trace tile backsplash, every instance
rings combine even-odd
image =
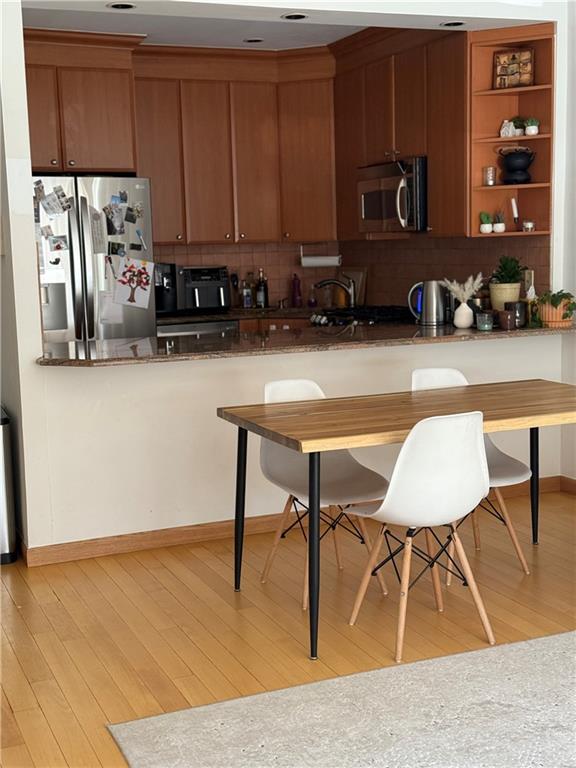
[[[463,281],[472,273],[482,272],[488,278],[496,266],[500,256],[504,254],[518,258],[523,265],[535,270],[535,289],[539,294],[550,286],[550,236],[510,237],[490,236],[489,240],[481,238],[437,238],[414,235],[405,240],[340,242],[340,251],[343,256],[343,266],[368,267],[366,304],[406,304],[408,291],[413,284],[422,280],[448,278]]]
[[[263,268],[268,279],[270,307],[277,306],[279,300],[287,298],[290,306],[292,276],[295,272],[299,275],[301,282],[303,302],[306,305],[311,285],[322,279],[335,276],[337,268],[302,268],[300,264],[300,243],[273,243],[269,244],[235,244],[221,246],[211,245],[155,246],[155,257],[158,262],[175,263],[181,266],[227,266],[230,274],[237,273],[241,282],[245,278],[247,273],[251,271],[257,276],[259,267]],[[338,255],[340,246],[336,241],[305,245],[305,255]],[[318,294],[317,299],[322,299]]]
[[[549,236],[470,238],[435,238],[423,235],[414,235],[405,240],[324,242],[305,246],[305,254],[334,255],[342,253],[344,267],[368,267],[366,304],[405,304],[409,288],[419,280],[449,278],[463,281],[472,273],[482,272],[486,277],[491,274],[501,254],[515,256],[525,265],[535,270],[536,289],[538,294],[550,286],[550,240]],[[262,266],[268,278],[270,305],[275,307],[279,300],[287,298],[290,305],[292,275],[296,272],[302,281],[303,303],[307,301],[310,286],[321,279],[336,276],[336,268],[301,268],[300,263],[300,245],[295,243],[156,246],[155,253],[157,261],[175,263],[182,266],[228,266],[230,273],[237,273],[241,282],[250,270],[256,274]],[[320,303],[323,297],[317,294]]]

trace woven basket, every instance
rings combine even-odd
[[[563,315],[565,311],[565,307],[568,302],[563,302],[557,308],[549,304],[542,304],[539,308],[539,313],[544,327],[553,328],[570,328],[573,322],[573,317],[563,319]]]

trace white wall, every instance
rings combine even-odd
[[[38,546],[65,541],[227,518],[232,516],[234,429],[214,417],[217,405],[258,401],[265,380],[285,376],[314,376],[332,395],[405,389],[409,383],[408,371],[415,365],[457,365],[474,381],[536,377],[562,378],[562,343],[559,337],[323,353],[143,365],[96,369],[42,368],[33,362],[42,353],[33,228],[23,50],[19,1],[1,3],[3,63],[0,79],[6,160],[7,201],[10,220],[8,274],[16,301],[12,315],[18,343],[17,371],[21,390],[21,416],[18,420],[25,471],[23,479],[28,546]],[[559,218],[553,255],[553,274],[563,274],[569,251],[562,247],[566,133],[560,124],[557,143],[557,202],[554,215]],[[278,511],[281,500],[257,473],[252,440],[249,501],[251,514]],[[560,473],[559,429],[543,430],[542,474]],[[565,3],[544,4],[551,19],[560,19],[559,50],[566,56]],[[526,435],[507,434],[499,442],[520,457],[527,457]],[[566,111],[566,66],[558,66],[558,116]],[[488,9],[486,3],[458,3],[450,10],[481,15]],[[524,8],[501,2],[488,4],[499,7],[499,17],[522,16]],[[423,4],[403,2],[405,13]],[[354,9],[357,4],[350,0],[339,5]],[[14,385],[6,393],[9,399],[16,397]],[[369,460],[377,462],[378,452],[369,453]],[[19,403],[6,401],[15,413]],[[378,10],[386,10],[387,3],[378,3]]]
[[[29,546],[233,518],[236,429],[215,416],[217,406],[261,402],[265,382],[276,378],[314,377],[330,396],[374,393],[409,389],[411,368],[435,365],[460,367],[472,382],[537,378],[561,379],[560,336],[545,337],[281,355],[87,369],[54,367],[45,369],[48,438],[47,467],[50,480],[46,513],[35,517],[29,532]],[[250,440],[247,513],[257,515],[282,511],[283,496],[265,481],[258,470],[257,437]],[[542,475],[559,475],[559,428],[542,430]],[[517,456],[528,460],[527,432],[497,434],[496,441]],[[386,450],[370,449],[359,452],[363,460],[376,468],[381,464]]]

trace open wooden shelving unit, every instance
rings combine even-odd
[[[470,117],[471,133],[470,156],[470,211],[469,232],[472,237],[532,236],[550,234],[554,95],[554,25],[539,25],[535,27],[519,27],[515,30],[495,30],[470,34]],[[494,53],[512,48],[532,48],[534,52],[534,85],[507,89],[494,89],[492,85]],[[535,158],[529,170],[532,177],[531,183],[520,185],[507,185],[500,182],[502,164],[497,150],[502,146],[529,146],[535,151]],[[498,134],[503,120],[512,118],[517,115],[537,117],[540,121],[539,135],[501,138]],[[484,210],[492,214],[501,209],[505,213],[506,232],[501,234],[480,234],[479,229],[479,213]],[[534,232],[517,231],[513,220],[510,199],[516,197],[519,211],[519,221],[532,220],[537,225]],[[482,170],[486,166],[498,166],[498,183],[490,187],[483,185]]]

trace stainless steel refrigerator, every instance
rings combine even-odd
[[[103,340],[143,338],[156,335],[152,239],[149,180],[140,178],[100,177],[61,177],[46,176],[33,178],[34,211],[45,349],[62,349],[65,343],[80,356],[90,356],[90,350]]]

